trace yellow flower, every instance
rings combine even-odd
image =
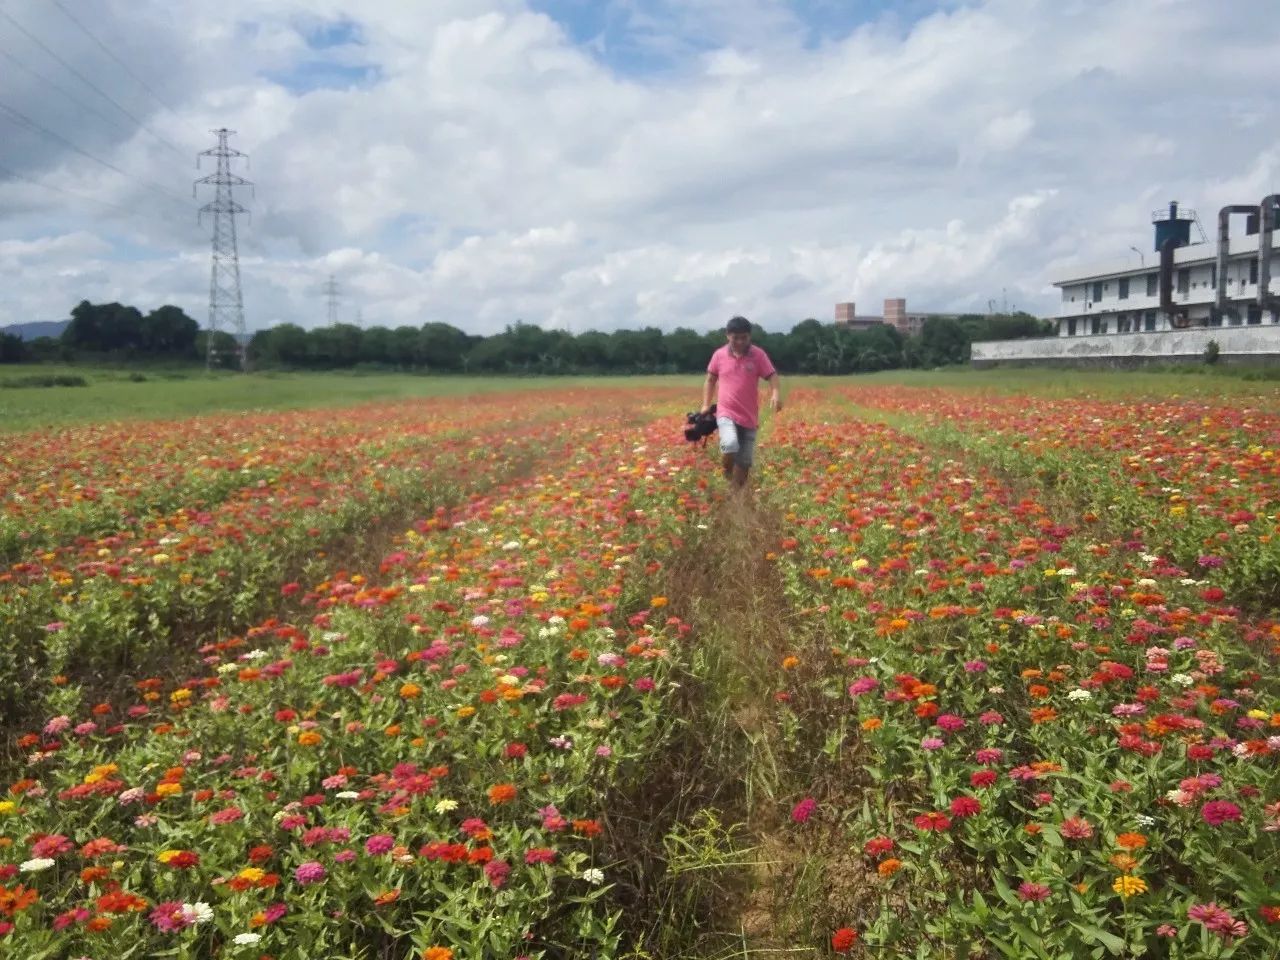
[[[263,879],[265,872],[263,869],[256,867],[248,867],[243,869],[238,873],[237,878],[252,883],[256,883]]]
[[[800,664],[800,659],[792,655],[783,658],[782,665],[783,670],[791,670]]]
[[[192,695],[192,690],[185,688],[180,688],[173,691],[170,695],[170,699],[172,703],[180,703],[191,699]]]
[[[12,813],[16,810],[17,806],[15,802],[11,800],[0,801],[0,815],[7,815]]]
[[[1114,891],[1118,893],[1124,898],[1146,892],[1148,887],[1145,881],[1139,877],[1128,875],[1123,875],[1116,878],[1112,886]]]
[[[181,784],[173,782],[163,782],[158,784],[155,791],[157,795],[164,797],[178,795],[182,794],[182,788]]]
[[[167,864],[184,851],[169,849],[167,849],[157,854],[156,859],[163,864]]]

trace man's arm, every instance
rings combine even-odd
[[[780,378],[776,371],[763,379],[772,386],[771,408],[775,413],[780,412],[782,408],[782,403],[780,385]]]
[[[716,392],[717,386],[718,376],[714,373],[708,371],[704,384],[701,412],[708,412],[712,403],[713,396]]]

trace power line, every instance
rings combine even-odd
[[[28,127],[61,144],[92,161],[124,177],[138,180],[171,201],[185,206],[187,202],[173,194],[168,193],[167,189],[153,182],[134,177],[108,161],[103,160],[89,153],[65,138],[41,125],[14,108],[0,101],[0,109],[6,112]]]
[[[58,0],[50,0],[53,4],[87,36],[109,57],[116,63],[163,107],[171,112],[177,112],[163,99],[140,77],[104,43],[93,33]]]
[[[0,47],[0,55],[12,63],[60,93],[82,109],[92,113],[126,135],[132,133],[124,125],[85,103],[65,88],[46,76],[17,59],[9,52]]]
[[[90,201],[126,213],[131,212],[128,208],[84,194],[77,193],[27,176],[21,173],[10,169],[0,163],[0,175],[23,181],[76,199]]]
[[[22,33],[88,86],[132,120],[140,128],[178,154],[186,156],[180,149],[164,138],[150,130],[142,120],[129,111],[63,58],[4,10],[0,9],[0,15],[10,22]]]

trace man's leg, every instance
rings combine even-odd
[[[734,474],[734,468],[740,447],[738,428],[730,417],[717,417],[717,424],[719,431],[719,441],[722,458],[722,470],[726,481],[732,481]]]
[[[738,427],[739,448],[735,458],[732,481],[737,488],[745,488],[747,484],[748,473],[753,463],[756,433],[756,429]]]

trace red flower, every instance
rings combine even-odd
[[[958,818],[962,818],[975,815],[981,811],[981,804],[977,799],[967,796],[959,796],[952,800],[950,806],[950,811],[952,815]]]
[[[913,821],[917,829],[924,831],[945,831],[951,827],[951,819],[943,813],[932,811],[927,813],[916,816]]]
[[[984,788],[992,785],[998,780],[998,775],[995,771],[987,770],[979,770],[971,774],[970,779],[971,786],[975,788]]]
[[[834,932],[831,939],[831,947],[838,953],[846,953],[850,951],[858,939],[858,933],[851,928],[843,927]]]

